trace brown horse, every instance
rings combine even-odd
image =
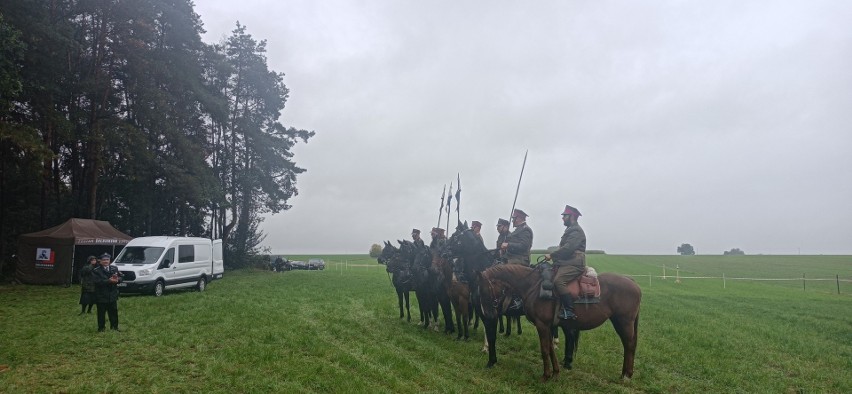
[[[559,300],[538,298],[542,279],[540,268],[517,265],[496,265],[479,274],[479,288],[483,315],[490,320],[496,319],[501,295],[505,286],[523,297],[526,315],[538,331],[544,372],[542,376],[542,381],[548,380],[560,370],[553,344],[552,329],[558,325],[570,336],[574,332],[596,328],[609,319],[621,339],[623,347],[622,379],[632,378],[638,331],[638,321],[641,293],[639,286],[631,278],[611,273],[603,273],[598,276],[601,289],[600,302],[595,304],[579,304],[575,306],[576,320],[561,320],[556,317],[560,305]],[[486,335],[489,342],[489,368],[497,362],[495,344],[496,328],[494,323],[486,325]],[[570,357],[575,349],[577,335],[566,340],[566,363],[570,369]]]

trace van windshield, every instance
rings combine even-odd
[[[115,262],[117,264],[151,264],[156,262],[162,254],[165,248],[161,247],[152,247],[135,246],[131,247],[125,247]]]

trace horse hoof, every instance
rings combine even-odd
[[[486,366],[487,369],[491,369],[496,363],[497,362],[488,362]]]

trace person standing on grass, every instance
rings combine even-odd
[[[79,277],[81,285],[81,294],[79,302],[81,306],[81,311],[79,315],[86,313],[91,313],[92,309],[96,302],[95,290],[95,286],[93,282],[92,273],[93,269],[98,266],[98,259],[94,256],[89,256],[87,259],[88,264],[82,267],[79,273]]]
[[[110,323],[111,330],[119,331],[119,326],[117,302],[119,297],[118,284],[122,279],[117,267],[110,265],[111,261],[111,256],[105,252],[100,258],[99,266],[92,270],[92,277],[95,288],[97,303],[97,314],[98,332],[103,332],[105,329],[105,315],[108,314]]]
[[[583,230],[577,222],[581,213],[575,208],[567,204],[562,214],[563,223],[566,227],[561,239],[558,249],[544,256],[545,262],[552,259],[557,270],[553,283],[562,304],[562,310],[559,316],[560,319],[576,319],[573,307],[573,300],[568,290],[568,284],[584,273],[585,267],[586,236]]]
[[[526,222],[527,214],[523,211],[519,209],[515,209],[512,215],[512,223],[515,228],[505,239],[501,246],[501,250],[505,253],[508,264],[518,264],[526,266],[530,266],[530,256],[533,239],[533,232]]]

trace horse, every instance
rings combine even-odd
[[[391,276],[391,281],[397,293],[400,318],[404,318],[407,312],[407,322],[411,321],[410,307],[409,303],[410,299],[410,292],[412,289],[412,275],[407,262],[401,257],[399,249],[395,247],[389,242],[385,240],[385,245],[377,259],[379,264],[386,265],[386,270]]]
[[[432,320],[435,324],[437,328],[438,304],[437,297],[434,293],[433,284],[434,280],[430,272],[431,262],[431,253],[427,248],[421,247],[409,241],[400,241],[400,253],[409,259],[413,279],[412,282],[412,288],[416,295],[420,312],[421,325],[427,330]]]
[[[493,265],[498,263],[499,252],[495,249],[491,250],[487,249],[481,241],[475,237],[472,231],[468,228],[467,224],[459,221],[455,231],[445,244],[445,257],[454,261],[455,266],[454,270],[469,281],[465,286],[470,294],[470,300],[476,320],[472,329],[476,329],[482,316],[477,287],[478,283],[478,273]],[[511,309],[512,297],[507,294],[503,299],[503,306],[499,311],[498,321],[500,333],[504,333],[504,326],[503,321],[505,316],[506,324],[505,336],[511,336],[511,322],[516,322],[518,335],[522,333],[520,318],[523,314],[523,309]],[[485,337],[482,352],[488,352],[489,345]]]
[[[598,277],[601,289],[600,302],[593,304],[577,304],[575,308],[576,320],[563,320],[556,318],[560,303],[554,299],[543,299],[539,297],[542,267],[529,267],[518,265],[500,265],[489,268],[480,274],[480,298],[492,301],[482,303],[483,316],[493,320],[497,315],[499,297],[505,286],[522,296],[527,317],[535,326],[538,332],[543,365],[542,382],[559,373],[559,366],[553,344],[552,328],[557,325],[562,328],[566,335],[565,369],[571,369],[571,363],[578,344],[579,331],[593,329],[610,320],[621,340],[623,349],[622,379],[628,380],[632,377],[638,336],[638,322],[641,297],[641,291],[638,285],[628,277],[612,273],[601,273]],[[486,325],[486,334],[490,345],[488,367],[492,367],[497,362],[496,351],[493,344],[496,336],[493,329]]]

